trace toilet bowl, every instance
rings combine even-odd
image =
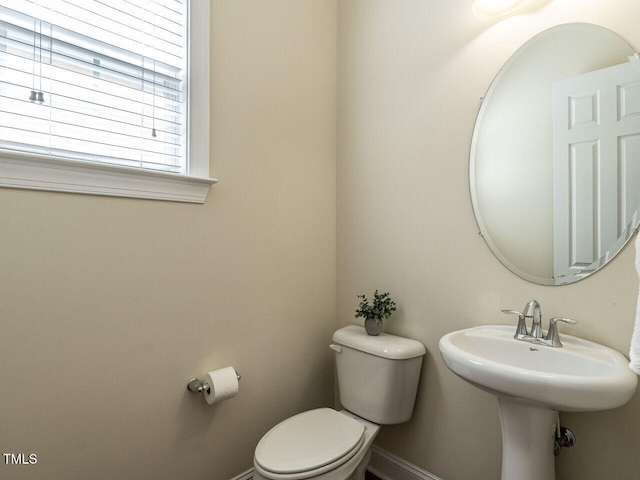
[[[254,457],[254,480],[364,480],[364,473],[370,457],[370,448],[382,425],[401,423],[411,419],[423,357],[426,351],[422,344],[414,340],[383,333],[378,336],[369,336],[362,327],[353,325],[336,330],[330,348],[335,352],[339,397],[344,410],[338,411],[331,408],[320,408],[298,414],[283,421],[268,431],[257,444]]]
[[[381,426],[355,416],[346,410],[338,411],[328,408],[321,408],[295,415],[277,425],[264,435],[255,450],[253,480],[302,480],[312,478],[316,480],[343,480],[362,477],[369,459],[370,447]]]

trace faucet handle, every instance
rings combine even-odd
[[[558,321],[570,324],[575,324],[579,322],[576,320],[564,317],[553,317],[555,318],[551,318],[549,322],[551,326],[555,325]]]
[[[562,322],[570,324],[575,324],[579,321],[564,317],[555,317],[550,319],[549,324],[549,328],[545,339],[551,347],[562,347],[557,327],[557,322]]]
[[[526,326],[525,317],[524,313],[518,311],[512,310],[500,310],[505,314],[513,314],[518,315],[519,319],[518,318],[518,323],[514,337],[514,338],[518,339],[524,336],[528,335],[527,327]]]

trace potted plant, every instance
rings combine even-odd
[[[389,292],[380,293],[376,290],[371,304],[365,294],[357,295],[361,300],[355,313],[355,318],[361,317],[365,319],[365,329],[367,334],[375,336],[379,334],[382,330],[383,323],[383,319],[389,318],[396,309],[396,304],[391,298]]]

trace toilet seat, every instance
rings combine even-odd
[[[272,428],[260,441],[256,447],[254,461],[256,469],[265,476],[272,479],[300,480],[319,475],[339,467],[353,457],[360,449],[364,442],[365,425],[353,418],[329,408],[321,408],[295,415]]]

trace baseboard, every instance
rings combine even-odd
[[[371,446],[372,454],[367,470],[382,480],[442,480],[442,479],[399,457],[375,445]],[[229,480],[252,480],[254,469],[252,468]]]
[[[254,469],[252,468],[231,479],[229,480],[252,480],[253,476]]]
[[[367,469],[376,476],[382,480],[442,480],[442,479],[399,457],[373,444],[371,458]]]

